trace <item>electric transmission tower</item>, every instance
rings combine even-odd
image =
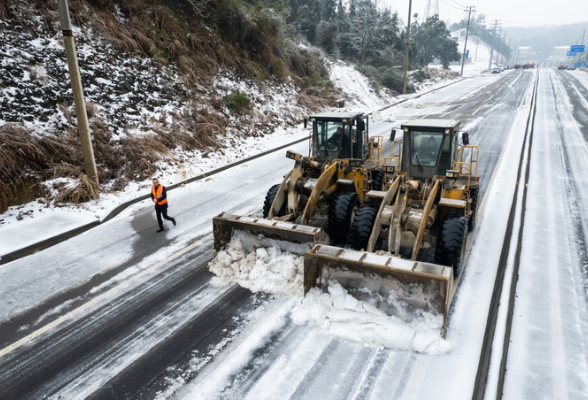
[[[433,16],[434,15],[439,15],[439,0],[427,0],[427,3],[425,9],[423,22],[425,22],[428,18]]]

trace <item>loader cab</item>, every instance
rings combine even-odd
[[[338,113],[328,112],[315,115],[309,117],[313,129],[312,140],[312,157],[321,162],[336,159],[357,159],[364,161],[369,158],[370,153],[368,131],[369,117],[361,113]]]
[[[456,157],[458,146],[458,133],[459,121],[455,120],[427,119],[429,120],[413,120],[406,123],[401,126],[404,136],[403,141],[404,141],[402,161],[402,170],[414,179],[423,181],[432,178],[436,175],[445,175],[447,170],[452,169],[452,164]]]

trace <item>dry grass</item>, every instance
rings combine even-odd
[[[433,68],[428,69],[424,70],[429,73],[432,78],[439,79],[455,78],[459,76],[459,73],[456,71]]]
[[[80,174],[78,177],[68,184],[63,184],[54,200],[57,203],[70,203],[77,204],[89,201],[97,198],[97,192],[94,184],[85,174]]]
[[[85,176],[83,168],[84,163],[78,136],[77,129],[70,128],[60,133],[39,137],[30,130],[19,124],[7,124],[0,127],[0,178],[0,213],[5,211],[9,206],[20,204],[43,196],[41,182],[58,178],[70,178],[74,183],[66,185],[56,185],[57,195],[52,200],[56,202],[79,203],[93,198],[97,195],[96,190]],[[87,110],[91,116],[90,127],[93,138],[94,153],[101,183],[110,184],[114,190],[123,189],[129,181],[143,180],[152,176],[157,172],[157,164],[163,159],[170,156],[173,150],[180,148],[186,150],[208,150],[220,147],[215,137],[226,136],[227,119],[218,111],[210,111],[194,104],[182,113],[174,114],[175,125],[154,127],[153,133],[140,136],[129,135],[117,141],[113,141],[108,126],[102,118],[94,105],[88,103]],[[71,118],[67,112],[70,108],[63,104],[62,111]]]
[[[334,99],[334,97],[325,98],[318,89],[314,87],[310,87],[302,91],[298,96],[298,104],[303,107],[307,108],[314,112],[321,110],[330,105]]]
[[[0,147],[0,210],[4,210],[12,203],[12,199],[19,198],[18,194],[19,188],[23,185],[27,175],[26,173],[28,169],[26,164],[22,163],[22,160],[32,159],[34,164],[40,161],[39,149],[35,144],[28,141],[19,133],[21,133],[13,124],[8,124],[0,127],[0,142],[3,144]]]
[[[48,168],[52,157],[56,157],[58,151],[64,150],[64,146],[51,138],[39,139],[34,136],[32,131],[15,124],[7,124],[0,127],[0,165],[0,211],[4,211],[11,205],[18,204],[27,197],[26,193],[30,191],[33,184],[42,178],[42,171]],[[64,156],[68,156],[68,151]]]
[[[8,15],[8,12],[4,4],[0,3],[0,19],[4,20],[7,19]]]

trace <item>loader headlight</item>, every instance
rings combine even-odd
[[[447,170],[446,173],[446,177],[451,179],[455,179],[459,178],[459,172],[455,170]]]
[[[382,166],[383,171],[391,174],[394,174],[395,170],[395,166],[391,165],[386,165]]]
[[[302,156],[298,154],[288,150],[286,154],[286,157],[291,159],[295,160],[302,157]]]

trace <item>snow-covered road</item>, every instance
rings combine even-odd
[[[485,170],[494,173],[464,279],[455,302],[447,338],[452,347],[448,353],[433,356],[409,351],[356,346],[306,328],[304,334],[288,320],[288,301],[271,320],[281,322],[278,331],[289,332],[284,338],[268,343],[267,336],[252,329],[249,337],[231,347],[217,365],[212,364],[190,384],[178,392],[178,398],[231,398],[420,399],[470,399],[472,394],[491,293],[508,217],[509,204],[516,187],[516,173],[531,101],[531,85],[537,71],[519,71],[504,79],[480,104],[475,104],[477,96],[455,85],[437,100],[432,95],[402,106],[399,116],[413,105],[422,103],[427,113],[444,116],[466,112],[458,105],[461,99],[475,109],[467,124],[483,154],[496,162],[482,164]],[[539,152],[532,167],[544,169],[531,175],[527,216],[525,230],[523,265],[519,281],[522,285],[517,294],[516,319],[508,361],[504,398],[559,398],[582,399],[587,391],[586,361],[588,354],[583,338],[588,337],[586,326],[586,268],[582,229],[586,224],[578,207],[582,207],[583,191],[569,188],[573,181],[581,188],[582,174],[577,179],[563,168],[564,160],[571,158],[579,172],[587,157],[586,142],[578,135],[583,128],[570,114],[571,104],[566,104],[565,92],[551,71],[545,70],[541,76],[536,137],[543,135],[543,143],[535,145],[533,152]],[[553,143],[554,132],[567,132],[566,126],[576,133],[570,140],[576,152],[570,157]],[[560,166],[558,174],[540,157],[550,149]],[[560,103],[560,110],[546,109],[545,103]],[[457,95],[458,101],[450,101],[455,91],[468,94],[466,99]],[[552,244],[536,240],[538,236],[556,241]],[[495,378],[498,365],[492,364],[490,376]],[[489,387],[487,392],[490,399],[497,389]],[[576,198],[574,208],[565,202]],[[266,338],[253,346],[258,337]],[[486,188],[492,177],[486,176]],[[520,305],[517,300],[529,296]],[[267,329],[262,322],[258,329]],[[556,176],[560,186],[552,181]],[[489,385],[497,383],[490,378]]]
[[[511,339],[509,350],[504,395],[508,399],[528,398],[539,399],[580,399],[588,397],[588,350],[587,267],[586,251],[588,203],[587,180],[584,172],[588,157],[588,146],[585,140],[587,125],[583,125],[574,119],[574,110],[586,112],[586,100],[579,102],[572,101],[570,96],[576,89],[574,85],[570,85],[561,77],[568,74],[548,69],[540,73],[537,113],[534,130],[520,268]]]
[[[486,200],[465,275],[452,312],[447,339],[451,350],[420,353],[398,349],[357,346],[305,326],[304,333],[293,334],[301,329],[290,322],[288,299],[277,299],[285,303],[280,313],[267,317],[282,323],[277,332],[287,331],[280,341],[267,343],[266,323],[260,321],[257,330],[252,328],[247,338],[228,349],[225,356],[209,366],[191,383],[179,392],[178,398],[272,398],[379,399],[383,398],[406,399],[436,398],[441,399],[471,398],[494,278],[508,217],[508,210],[500,207],[514,194],[516,171],[528,109],[533,72],[508,74],[501,80],[491,77],[463,82],[388,110],[396,119],[396,123],[417,116],[441,117],[448,118],[458,116],[463,119],[474,143],[482,147],[480,170],[489,172],[498,171]],[[487,188],[491,177],[485,175],[483,189]],[[402,348],[405,338],[399,337],[396,345]],[[350,321],[347,329],[355,329]]]

